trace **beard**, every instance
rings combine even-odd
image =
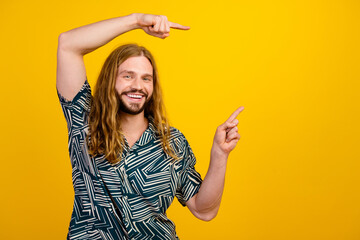
[[[119,102],[119,110],[128,114],[132,115],[136,115],[142,112],[148,106],[151,99],[151,95],[150,97],[147,96],[149,95],[142,91],[127,91],[129,92],[124,92],[119,95],[120,94],[117,94]],[[127,96],[126,95],[130,93],[140,93],[144,96],[145,100],[145,102],[143,103],[131,103],[129,104],[124,101],[122,97],[124,95],[126,98]]]

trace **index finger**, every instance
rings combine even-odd
[[[240,107],[234,112],[232,114],[228,119],[227,122],[231,123],[234,119],[235,121],[235,119],[238,115],[244,108],[242,105],[241,107]]]
[[[188,26],[184,26],[180,24],[171,22],[169,20],[169,24],[170,28],[185,30],[189,30],[191,28]]]

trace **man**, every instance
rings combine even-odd
[[[170,28],[188,31],[189,27],[168,21],[166,17],[156,15],[135,13],[126,16],[110,19],[73,29],[59,36],[56,86],[58,95],[67,123],[69,138],[69,150],[73,171],[73,182],[75,194],[74,205],[67,239],[178,239],[174,224],[165,214],[175,195],[182,205],[187,207],[197,218],[208,221],[215,217],[219,208],[223,190],[225,173],[228,155],[234,148],[240,138],[236,127],[238,123],[236,117],[244,108],[238,108],[225,123],[217,128],[211,152],[210,167],[203,181],[195,168],[195,157],[184,135],[177,129],[169,126],[165,114],[155,61],[149,51],[135,44],[129,44],[116,48],[106,60],[98,78],[93,98],[87,79],[83,60],[83,56],[100,47],[125,32],[140,28],[150,35],[164,39],[169,36]]]

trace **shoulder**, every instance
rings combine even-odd
[[[176,128],[171,126],[170,129],[170,145],[179,153],[183,153],[187,151],[185,150],[189,148],[189,143],[185,136],[180,130]]]
[[[183,133],[178,129],[172,126],[170,126],[170,131],[171,139],[186,140],[186,139]]]
[[[59,90],[57,88],[57,94],[61,105],[64,109],[65,110],[73,110],[75,114],[76,113],[82,114],[84,112],[89,112],[90,110],[93,99],[91,87],[89,83],[87,78],[86,77],[85,81],[80,89],[76,94],[72,100],[69,100],[60,94]]]
[[[196,161],[196,159],[191,147],[188,141],[183,133],[178,129],[174,127],[170,127],[171,136],[170,145],[180,159],[181,160],[177,163],[181,165],[180,169],[184,170],[190,168],[195,165]]]

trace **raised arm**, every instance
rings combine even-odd
[[[130,15],[113,18],[94,23],[76,28],[60,34],[58,39],[57,62],[57,75],[56,86],[60,94],[68,100],[72,100],[80,89],[86,78],[86,72],[83,57],[84,55],[93,51],[109,42],[116,37],[131,30],[138,29],[142,29],[147,33],[153,36],[158,37],[163,39],[169,36],[170,28],[186,30],[190,28],[179,24],[170,22],[167,20],[166,16],[136,13],[130,14]]]
[[[212,219],[217,215],[220,205],[224,186],[226,167],[229,154],[235,147],[240,138],[237,127],[238,121],[236,118],[239,113],[244,109],[244,107],[240,107],[232,114],[226,122],[218,127],[215,134],[213,144],[211,151],[210,163],[208,171],[202,183],[198,193],[185,203],[190,211],[198,218],[202,220],[208,221]]]

